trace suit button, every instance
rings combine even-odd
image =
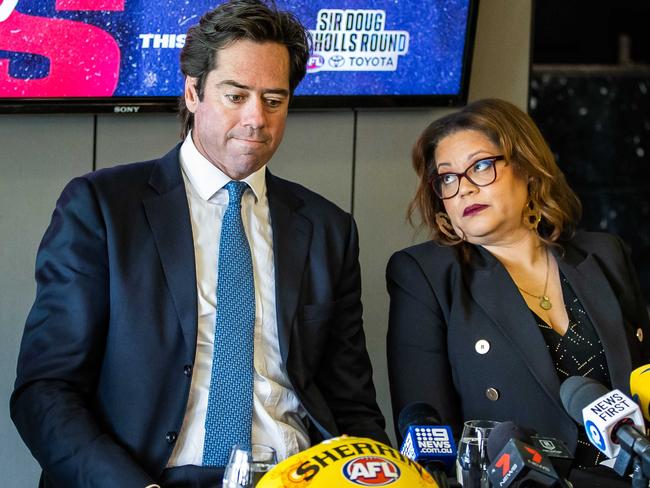
[[[487,389],[486,390],[485,394],[488,399],[492,401],[496,401],[498,400],[500,395],[497,389],[491,387]]]
[[[177,439],[177,432],[171,431],[169,432],[167,432],[165,438],[169,445],[170,444],[174,444]]]
[[[479,340],[475,343],[475,349],[477,353],[482,355],[487,353],[490,349],[490,344],[487,340],[483,339]]]
[[[192,365],[185,365],[184,368],[184,375],[188,377],[191,377],[192,373]]]
[[[643,342],[644,334],[643,335],[643,330],[640,328],[638,328],[636,332],[636,336],[639,342]]]

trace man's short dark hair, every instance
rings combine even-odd
[[[198,25],[192,27],[188,30],[185,45],[180,54],[181,70],[185,77],[189,76],[197,79],[196,88],[199,100],[203,98],[206,79],[209,72],[217,67],[219,51],[240,40],[248,40],[260,43],[265,42],[276,42],[288,47],[290,65],[289,82],[291,95],[306,73],[306,67],[309,56],[309,36],[301,22],[291,12],[279,11],[273,2],[270,6],[261,0],[230,0],[203,15]],[[182,94],[179,102],[180,116],[182,124],[181,137],[185,138],[194,123],[193,114],[187,108]]]

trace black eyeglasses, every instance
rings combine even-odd
[[[496,179],[497,174],[496,169],[496,162],[504,159],[504,155],[497,155],[486,158],[482,158],[473,162],[464,172],[460,173],[447,172],[439,174],[435,173],[430,176],[429,182],[437,196],[442,199],[448,199],[456,196],[459,191],[461,178],[464,177],[473,184],[479,187],[487,186],[493,183]]]

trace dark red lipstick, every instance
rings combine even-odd
[[[480,212],[484,209],[488,207],[488,205],[480,204],[474,204],[465,208],[463,212],[463,217],[474,215]]]

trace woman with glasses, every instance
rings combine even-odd
[[[580,202],[566,182],[538,128],[529,116],[505,100],[480,100],[427,126],[413,149],[413,164],[420,183],[408,212],[411,222],[417,211],[432,240],[395,253],[387,266],[387,283],[390,299],[388,362],[394,416],[412,402],[426,402],[437,408],[443,424],[451,425],[457,437],[464,421],[471,419],[509,420],[545,435],[563,439],[576,457],[574,466],[591,467],[600,461],[582,431],[563,409],[559,396],[560,385],[568,376],[588,376],[608,387],[629,391],[629,374],[635,367],[650,362],[650,323],[628,250],[620,239],[608,234],[574,231],[581,212]]]

